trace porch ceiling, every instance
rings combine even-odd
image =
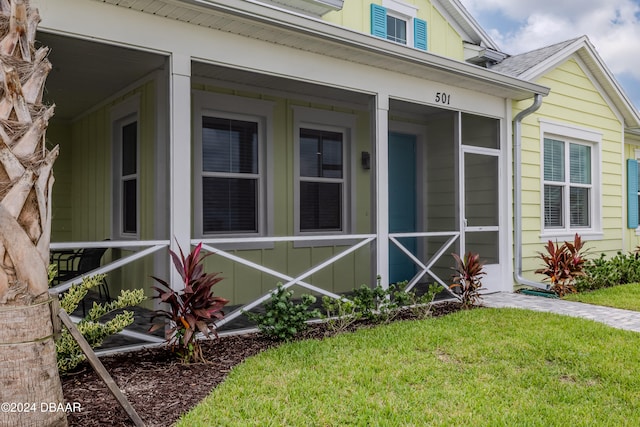
[[[509,76],[493,72],[487,69],[396,44],[361,33],[330,24],[322,20],[267,7],[259,3],[242,0],[218,0],[214,2],[207,0],[103,0],[108,3],[209,28],[233,33],[327,56],[401,73],[497,96],[519,100],[530,98],[535,93],[548,94],[548,88]]]
[[[46,83],[45,102],[56,104],[55,117],[62,120],[72,120],[133,83],[154,71],[163,68],[166,59],[162,56],[142,51],[124,48],[75,38],[65,37],[40,31],[37,36],[38,42],[50,48],[49,58],[53,66]]]

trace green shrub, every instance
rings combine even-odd
[[[272,293],[270,298],[265,304],[265,313],[259,313],[243,312],[251,321],[256,322],[258,327],[263,334],[273,339],[280,340],[289,340],[293,338],[307,327],[306,321],[314,317],[320,317],[320,312],[316,309],[310,310],[310,307],[317,301],[314,296],[306,294],[301,295],[300,302],[297,303],[292,299],[293,291],[289,289],[285,289],[281,283],[279,283],[276,290]]]
[[[338,300],[323,296],[323,306],[326,313],[327,323],[330,330],[340,331],[345,330],[353,323],[361,319],[365,319],[377,323],[390,322],[400,314],[402,308],[408,308],[417,317],[425,317],[429,314],[434,296],[439,292],[440,286],[436,284],[431,284],[425,294],[418,296],[414,290],[406,291],[405,289],[408,282],[406,281],[390,285],[386,290],[378,283],[374,289],[364,284],[354,290],[351,295],[351,299]]]
[[[598,258],[587,261],[584,266],[584,271],[585,275],[576,279],[576,288],[578,292],[590,291],[623,284],[640,282],[640,256],[637,252],[625,254],[618,252],[618,254],[607,260],[604,253]]]
[[[100,319],[113,311],[137,305],[145,299],[143,289],[133,290],[123,290],[117,299],[108,303],[99,304],[95,302],[86,315],[77,325],[79,331],[93,348],[100,346],[106,338],[121,331],[132,323],[134,319],[132,312],[126,311],[116,314],[114,318],[101,324]],[[56,341],[57,361],[58,369],[62,374],[74,368],[85,359],[85,355],[67,329],[63,329],[60,336]],[[105,276],[103,274],[84,278],[81,284],[73,285],[63,295],[60,300],[60,306],[68,313],[74,312],[89,290],[99,285]]]

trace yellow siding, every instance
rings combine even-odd
[[[417,17],[427,22],[427,48],[429,52],[459,60],[464,59],[462,38],[430,2],[426,0],[406,0],[405,3],[418,7]],[[345,2],[343,8],[339,11],[333,11],[324,15],[323,19],[332,23],[363,33],[370,34],[370,3],[382,4],[381,0],[370,1],[366,0],[354,0]]]
[[[623,238],[622,234],[624,213],[622,205],[623,195],[621,162],[623,146],[622,124],[597,88],[575,60],[570,59],[539,78],[536,83],[552,88],[551,92],[543,101],[541,108],[535,113],[525,118],[522,129],[522,150],[523,168],[522,173],[523,195],[523,270],[533,278],[532,271],[541,266],[536,254],[542,250],[541,236],[543,224],[541,216],[541,132],[539,119],[602,133],[602,142],[600,146],[600,182],[602,210],[601,221],[603,236],[602,240],[591,240],[588,244],[593,253],[602,253],[612,254],[623,249]],[[514,115],[531,104],[529,100],[514,104]]]

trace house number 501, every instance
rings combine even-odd
[[[443,92],[437,92],[435,97],[435,101],[436,103],[440,103],[445,105],[449,105],[450,103],[450,99],[451,95],[448,94]]]

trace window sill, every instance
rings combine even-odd
[[[540,236],[541,241],[545,243],[549,240],[556,241],[572,241],[574,238],[576,233],[584,240],[603,240],[603,231],[581,230],[577,230],[557,230],[559,231],[546,230],[541,233]]]

